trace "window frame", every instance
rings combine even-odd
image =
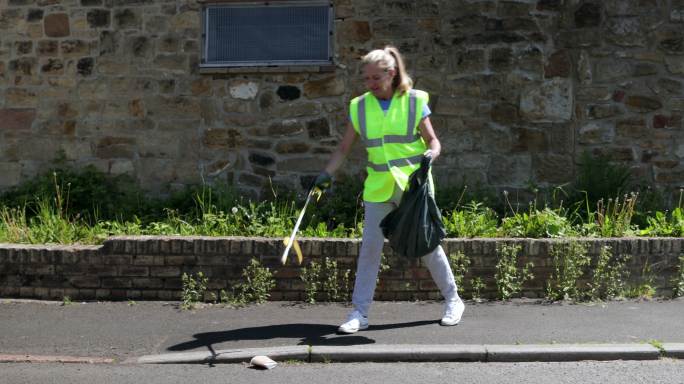
[[[201,17],[201,50],[199,68],[206,70],[213,70],[225,68],[230,69],[237,69],[242,68],[253,69],[269,67],[328,67],[334,65],[334,15],[333,2],[329,0],[286,0],[264,1],[226,0],[210,0],[202,2]],[[226,7],[242,7],[246,6],[261,7],[266,7],[311,6],[314,5],[321,6],[326,5],[328,8],[328,13],[327,60],[282,60],[218,62],[207,63],[209,47],[208,31],[209,25],[209,8]]]

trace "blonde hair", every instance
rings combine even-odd
[[[365,55],[362,59],[362,64],[374,64],[385,70],[395,69],[396,73],[392,83],[393,90],[397,90],[402,94],[406,92],[412,88],[413,82],[412,80],[406,71],[403,58],[396,47],[388,45],[384,48],[374,50]]]

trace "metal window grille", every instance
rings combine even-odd
[[[330,0],[322,1],[289,1],[238,3],[207,5],[203,10],[203,51],[201,67],[266,66],[293,65],[324,65],[332,63],[332,41],[333,9]]]

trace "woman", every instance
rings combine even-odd
[[[434,132],[429,117],[428,96],[426,92],[411,89],[412,81],[406,72],[402,57],[396,48],[388,46],[383,49],[373,50],[363,57],[363,78],[368,92],[350,101],[350,120],[342,141],[322,173],[316,178],[315,185],[323,189],[329,187],[332,181],[331,175],[340,167],[356,141],[360,138],[368,153],[367,175],[363,192],[365,215],[362,244],[357,265],[356,278],[352,298],[353,310],[338,330],[342,333],[353,333],[368,328],[368,313],[372,302],[379,270],[384,238],[378,223],[398,205],[411,173],[418,168],[423,156],[430,156],[433,162],[440,156],[441,146]],[[460,320],[465,306],[458,295],[453,275],[442,247],[438,246],[433,252],[422,257],[445,300],[445,309],[440,323],[445,326],[456,325]],[[422,116],[416,117],[419,110]]]

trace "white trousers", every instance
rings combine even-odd
[[[365,202],[365,214],[362,243],[357,264],[356,278],[352,298],[353,308],[367,317],[372,302],[381,261],[381,255],[384,243],[384,237],[379,225],[383,218],[397,206],[401,198],[401,190],[397,187],[391,201],[380,203]],[[444,250],[440,245],[432,252],[420,258],[427,267],[433,279],[446,301],[458,301],[459,297],[454,277]]]

